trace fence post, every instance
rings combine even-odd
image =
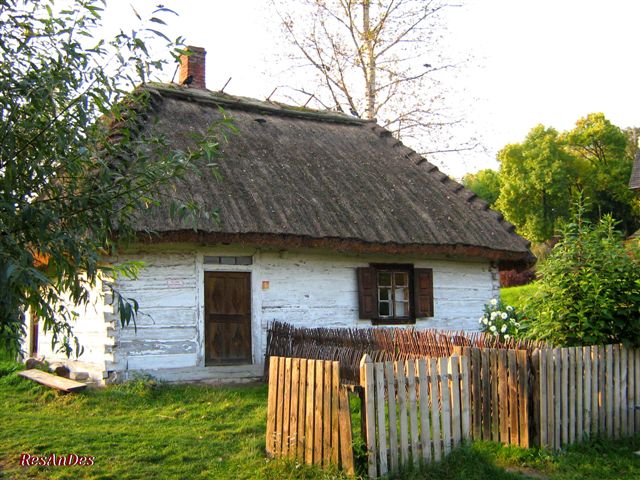
[[[361,413],[366,416],[364,421],[365,427],[365,436],[367,451],[368,474],[370,478],[377,478],[377,456],[375,434],[375,413],[374,394],[375,384],[373,370],[373,365],[369,356],[365,354],[362,358],[360,364],[360,372],[361,384],[364,389],[364,408]]]
[[[467,351],[470,359],[471,380],[470,385],[471,385],[472,417],[473,428],[472,429],[472,438],[475,440],[482,440],[482,420],[481,416],[482,410],[481,392],[480,361],[480,348],[465,348],[465,355]]]
[[[459,356],[453,356],[449,358],[449,370],[451,374],[451,395],[452,413],[451,417],[452,423],[452,437],[453,447],[455,448],[459,446],[461,441],[461,417],[460,378],[459,374],[460,358]]]
[[[540,446],[540,405],[541,401],[540,386],[540,353],[539,349],[535,349],[531,354],[531,360],[529,366],[530,377],[531,381],[529,386],[530,390],[529,400],[531,408],[529,414],[529,445]]]
[[[537,436],[536,446],[543,448],[549,446],[548,433],[548,413],[549,415],[548,405],[551,401],[550,396],[551,392],[547,391],[547,356],[545,351],[536,350],[534,354],[533,364],[537,366],[537,376],[536,381],[538,385],[536,392],[538,396],[538,403],[535,407],[538,411],[536,424]]]
[[[418,368],[420,395],[421,431],[422,455],[423,460],[425,463],[431,461],[431,431],[429,411],[428,380],[427,367],[426,358],[421,358],[417,360]]]
[[[414,465],[418,465],[420,455],[419,450],[419,440],[417,412],[417,398],[415,378],[415,362],[413,359],[405,360],[407,379],[407,383],[409,402],[409,423],[411,438],[411,443],[412,461]]]
[[[481,382],[478,389],[478,392],[482,400],[482,408],[481,412],[482,422],[482,440],[492,440],[491,427],[492,429],[491,416],[491,387],[489,349],[487,348],[483,348],[480,352],[481,366]]]
[[[470,361],[469,355],[460,357],[461,365],[462,393],[462,438],[465,442],[471,438],[471,416],[470,381],[469,367]]]
[[[509,434],[509,387],[507,349],[500,349],[498,356],[499,403],[499,415],[500,437],[500,442],[505,443],[509,443],[510,439]]]
[[[342,467],[348,475],[355,475],[351,421],[348,394],[346,387],[338,385],[339,397],[339,425],[340,435],[339,435],[341,463]]]
[[[399,466],[398,451],[398,434],[397,421],[396,398],[396,390],[395,373],[393,363],[388,361],[389,362],[385,362],[385,372],[387,384],[388,400],[389,404],[388,408],[389,426],[389,437],[390,459],[390,467],[393,472],[397,471]]]
[[[292,373],[291,369],[292,359],[286,357],[285,362],[284,376],[285,380],[283,401],[284,400],[282,415],[282,419],[281,430],[282,434],[281,447],[281,456],[288,456],[289,452],[290,440],[289,431],[291,416],[290,406],[291,404],[291,393]]]
[[[583,364],[583,357],[582,353],[583,351],[581,347],[574,347],[575,352],[576,364],[576,428],[575,435],[576,441],[582,441],[584,434],[584,407],[583,384],[584,379]]]
[[[614,425],[613,421],[614,413],[614,405],[613,398],[614,394],[613,383],[614,379],[613,368],[613,345],[607,345],[605,348],[605,376],[606,388],[605,403],[606,419],[604,431],[606,432],[608,437],[613,437]]]
[[[508,362],[508,369],[509,379],[508,383],[509,397],[509,415],[510,437],[510,443],[513,445],[519,445],[519,429],[518,394],[517,371],[516,351],[512,349],[507,350]]]
[[[339,436],[340,430],[339,417],[340,383],[340,375],[339,371],[340,365],[338,361],[332,361],[331,394],[331,463],[337,466],[339,463],[340,452],[339,447]]]
[[[305,456],[304,454],[305,463],[309,464],[313,464],[314,458],[313,452],[314,442],[314,401],[315,397],[314,393],[315,385],[316,360],[307,360],[306,390],[305,428]]]
[[[379,472],[381,476],[388,474],[387,449],[386,422],[385,411],[385,395],[384,372],[384,364],[380,362],[374,364],[375,383],[376,393],[375,391],[378,430],[379,462]]]
[[[273,456],[275,453],[275,432],[276,410],[277,378],[277,370],[278,362],[276,357],[272,357],[269,366],[269,377],[268,400],[267,420],[266,437],[266,450],[269,455]]]
[[[519,447],[529,448],[531,435],[529,422],[530,400],[529,376],[528,353],[526,350],[517,350],[516,353],[518,362],[518,386],[519,408],[519,426],[520,434]]]
[[[436,359],[432,358],[429,361],[429,370],[431,389],[431,422],[433,438],[434,456],[434,461],[440,461],[442,458],[442,445],[440,423],[441,416],[439,402],[440,396],[438,386],[438,371]]]
[[[591,351],[591,347],[582,347],[584,371],[583,388],[584,386],[584,397],[583,404],[584,408],[583,419],[584,433],[587,437],[591,435],[591,423],[592,413],[591,415],[592,403],[591,395],[592,387],[592,374]]]

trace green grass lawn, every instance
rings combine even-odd
[[[270,461],[264,457],[264,444],[267,390],[265,385],[230,387],[211,387],[195,385],[171,386],[142,381],[72,394],[64,395],[16,376],[17,364],[0,362],[0,478],[23,479],[237,479],[319,479],[342,478],[337,471],[326,472],[285,461]],[[457,450],[445,461],[421,471],[404,472],[394,478],[448,480],[499,480],[532,478],[567,479],[640,479],[640,457],[632,453],[640,448],[640,438],[615,442],[594,442],[575,447],[561,454],[507,447],[481,442]],[[20,453],[41,454],[74,454],[95,456],[94,466],[54,467],[22,467],[18,465]],[[359,435],[355,418],[354,437]]]
[[[504,304],[514,306],[520,311],[523,307],[528,297],[532,295],[536,287],[536,282],[530,284],[521,286],[502,288],[500,290],[500,297]]]

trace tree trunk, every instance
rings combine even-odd
[[[370,25],[370,0],[362,0],[363,16],[363,32],[365,48],[365,57],[367,61],[366,69],[367,73],[365,81],[366,81],[366,105],[365,118],[369,119],[373,119],[375,115],[376,85],[376,65],[374,53],[373,37]]]

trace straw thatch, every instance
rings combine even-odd
[[[381,253],[414,253],[490,259],[509,266],[523,266],[532,260],[528,242],[513,232],[514,228],[472,193],[450,179],[422,157],[393,138],[390,133],[374,123],[335,113],[310,112],[269,103],[177,87],[149,87],[155,98],[148,124],[161,133],[176,147],[185,148],[193,144],[193,132],[204,133],[209,125],[220,117],[219,106],[232,117],[238,130],[223,147],[224,157],[218,162],[223,181],[218,181],[213,176],[193,177],[176,186],[178,191],[186,192],[207,211],[219,209],[221,223],[202,219],[194,232],[189,226],[170,218],[168,205],[154,208],[140,216],[140,229],[159,232],[155,240],[223,242],[282,247],[322,247],[341,251]]]

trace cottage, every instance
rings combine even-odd
[[[223,147],[224,157],[219,161],[220,181],[213,176],[190,179],[177,187],[189,191],[206,210],[219,209],[220,222],[201,219],[195,230],[170,217],[166,204],[140,215],[140,230],[156,232],[128,249],[114,253],[113,261],[140,260],[146,264],[137,280],[119,280],[116,287],[124,296],[136,298],[141,308],[136,327],[120,328],[106,294],[96,291],[95,302],[82,313],[75,330],[86,351],[71,367],[108,381],[126,378],[139,371],[167,380],[250,380],[261,375],[268,323],[277,320],[305,326],[336,326],[406,325],[421,328],[475,329],[484,304],[499,293],[498,269],[529,265],[532,259],[528,242],[513,232],[515,228],[475,196],[375,123],[333,112],[310,111],[205,90],[203,49],[192,48],[194,53],[183,62],[181,75],[191,83],[147,86],[153,97],[148,127],[160,130],[175,146],[188,147],[193,132],[204,133],[209,124],[220,117],[219,106],[231,116],[238,130]],[[41,331],[37,352],[55,358]]]

